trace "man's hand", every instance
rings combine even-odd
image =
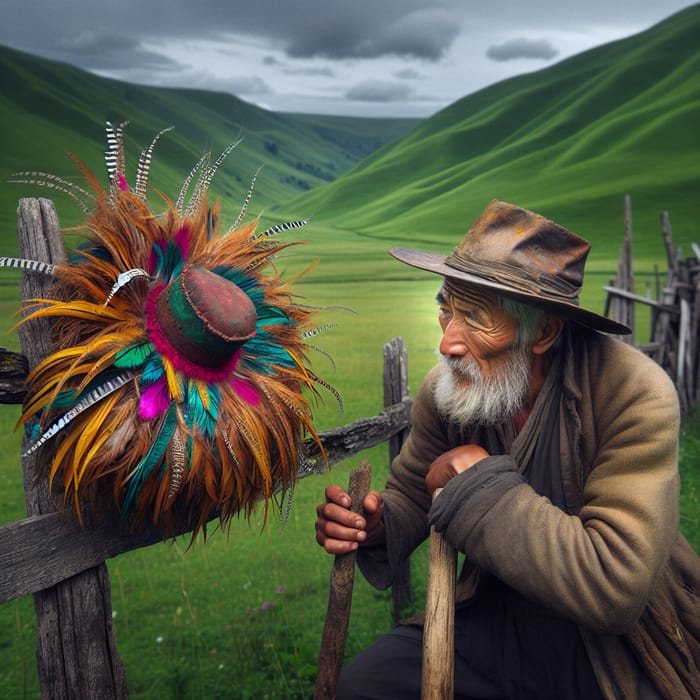
[[[466,444],[454,448],[437,457],[431,465],[425,479],[427,491],[432,495],[435,489],[445,486],[450,479],[468,469],[481,460],[489,455],[481,446],[473,444]]]
[[[329,485],[325,492],[326,501],[317,506],[317,519],[315,525],[317,542],[330,554],[343,554],[356,550],[360,544],[374,544],[383,538],[383,525],[382,518],[384,507],[380,491],[369,491],[363,502],[363,515],[350,511],[351,499],[347,492],[337,485]]]

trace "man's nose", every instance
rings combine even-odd
[[[443,329],[443,334],[439,346],[439,350],[442,355],[451,356],[464,356],[468,351],[467,347],[464,341],[464,330],[459,318],[453,317]]]

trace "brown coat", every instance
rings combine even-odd
[[[427,536],[429,518],[438,523],[448,541],[467,556],[472,575],[458,586],[458,602],[473,595],[479,568],[492,572],[513,588],[578,622],[602,690],[607,698],[637,698],[633,653],[664,697],[674,700],[700,697],[700,560],[678,532],[678,451],[679,411],[675,388],[661,368],[636,350],[607,336],[573,325],[566,331],[560,423],[561,471],[568,513],[560,510],[525,483],[515,464],[505,465],[503,458],[488,458],[479,464],[484,477],[472,473],[468,479],[481,481],[466,497],[458,476],[450,481],[432,507],[424,486],[425,473],[436,456],[457,445],[477,439],[438,418],[431,391],[440,368],[433,369],[419,391],[413,408],[411,433],[400,455],[395,459],[384,495],[386,505],[387,565],[381,564],[376,552],[361,552],[359,563],[370,582],[380,587],[390,584],[391,570]]]

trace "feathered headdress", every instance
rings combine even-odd
[[[67,262],[51,268],[36,262],[34,269],[51,272],[55,277],[49,298],[31,301],[28,319],[47,316],[54,319],[53,352],[31,372],[20,423],[36,422],[30,453],[51,441],[55,447],[49,478],[62,480],[65,499],[74,503],[79,518],[84,501],[99,513],[115,504],[135,527],[151,522],[168,531],[184,526],[196,532],[217,515],[223,523],[242,511],[247,517],[258,502],[293,484],[307,435],[319,442],[304,389],[315,393],[320,385],[338,394],[306,365],[307,338],[319,330],[310,323],[316,310],[294,302],[290,289],[277,273],[272,258],[291,243],[274,243],[271,235],[306,223],[297,220],[257,233],[255,224],[242,224],[253,186],[234,225],[221,236],[218,209],[207,204],[207,187],[221,162],[236,144],[230,145],[213,165],[205,155],[188,176],[175,203],[166,198],[166,213],[156,216],[145,199],[151,156],[161,131],[141,155],[133,188],[126,183],[123,130],[107,123],[109,188],[105,191],[92,173],[76,158],[95,195],[57,177],[48,180],[26,172],[24,182],[49,185],[71,195],[86,210],[86,241],[71,253]],[[24,265],[28,263],[5,258],[3,264]]]

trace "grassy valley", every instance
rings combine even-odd
[[[158,131],[171,126],[175,129],[160,139],[154,156],[153,185],[174,198],[185,177],[203,153],[211,152],[213,161],[232,142],[243,139],[221,168],[216,179],[216,196],[221,199],[224,212],[235,217],[255,173],[259,171],[252,213],[336,179],[353,165],[389,141],[405,134],[419,122],[414,119],[371,119],[272,113],[227,94],[193,90],[144,87],[101,78],[70,66],[0,47],[0,180],[0,238],[5,252],[14,245],[16,200],[23,196],[48,196],[46,191],[6,182],[18,171],[44,171],[80,182],[80,173],[65,152],[72,152],[102,178],[104,174],[105,121],[130,122],[126,128],[127,161],[132,174],[139,155]],[[77,221],[80,213],[57,194],[61,220],[70,223]]]

